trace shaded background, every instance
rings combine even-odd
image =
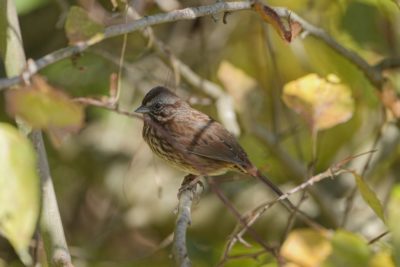
[[[266,129],[278,138],[276,144],[311,173],[318,173],[347,156],[370,150],[383,122],[383,111],[375,90],[356,67],[315,38],[298,38],[291,44],[284,43],[274,31],[252,11],[235,12],[227,17],[227,24],[223,24],[220,16],[165,24],[154,27],[155,35],[168,46],[174,55],[189,66],[200,76],[219,84],[218,73],[221,62],[228,61],[252,78],[254,86],[244,91],[227,91],[233,96],[241,131],[239,139],[254,163],[285,191],[300,183],[302,179],[293,177],[292,168],[278,160],[261,135],[251,130],[256,125]],[[47,140],[48,154],[66,236],[75,266],[173,266],[170,242],[175,220],[174,210],[178,204],[176,195],[184,174],[174,170],[152,155],[141,137],[142,121],[89,106],[84,128],[57,147]],[[385,57],[399,56],[400,31],[396,28],[400,23],[399,10],[389,1],[360,0],[356,1],[298,0],[294,1],[267,1],[271,5],[285,6],[325,30],[343,45],[355,51],[372,64]],[[333,73],[350,86],[356,107],[352,118],[348,122],[319,133],[316,162],[312,163],[312,141],[310,132],[305,122],[281,101],[282,85],[311,72],[324,76]],[[192,87],[183,80],[177,87],[173,72],[166,58],[147,46],[149,41],[138,32],[128,34],[126,55],[122,73],[121,109],[130,111],[138,106],[144,94],[155,85],[171,86],[182,97],[193,103],[195,107],[218,119],[214,101],[199,88]],[[16,0],[27,58],[35,59],[68,45],[63,28],[65,13],[70,5],[80,5],[93,12],[98,20],[107,25],[123,21],[120,12],[112,10],[110,1]],[[66,91],[71,97],[108,95],[110,74],[117,72],[123,37],[119,36],[105,41],[87,50],[75,60],[67,59],[52,65],[41,71],[51,84]],[[207,187],[193,210],[192,224],[188,233],[189,251],[195,266],[214,266],[220,258],[226,242],[236,223],[223,204],[212,194]],[[400,163],[398,129],[394,123],[387,123],[378,144],[378,149],[367,173],[366,177],[385,205],[391,184],[399,180]],[[325,181],[315,186],[321,205],[310,198],[301,207],[328,228],[340,226],[344,212],[346,199],[354,184],[352,176],[343,176],[337,179]],[[236,174],[228,174],[219,178],[224,192],[242,212],[249,210],[265,200],[274,197],[271,192],[252,179]],[[344,228],[361,234],[369,239],[386,229],[357,194],[354,207]],[[260,218],[255,226],[261,237],[273,243],[278,243],[285,230],[288,213],[277,205]],[[176,4],[182,7],[215,3],[211,1],[139,1],[132,1],[140,14],[147,15],[168,11],[167,4]],[[18,260],[4,239],[0,240],[0,266],[19,265]],[[228,262],[225,266],[266,266],[268,255],[257,259],[235,260]],[[365,161],[364,157],[355,161],[351,167],[361,171]],[[400,75],[388,72],[398,90],[400,83]],[[1,109],[0,117],[2,121],[13,122]],[[240,244],[236,250],[245,250]],[[302,227],[298,221],[294,227]],[[5,102],[1,95],[1,106]]]

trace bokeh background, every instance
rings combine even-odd
[[[241,11],[227,15],[227,24],[222,24],[222,15],[153,26],[155,36],[181,61],[192,69],[199,76],[222,86],[232,97],[240,129],[239,140],[255,164],[286,192],[307,178],[276,156],[277,146],[310,176],[326,170],[331,165],[349,156],[372,149],[378,137],[377,148],[365,177],[386,208],[391,186],[399,180],[400,162],[398,125],[385,116],[377,91],[354,65],[316,38],[302,35],[289,44],[285,43],[272,28],[252,11]],[[142,121],[95,107],[87,107],[84,127],[57,146],[46,137],[46,146],[66,236],[75,266],[174,266],[171,255],[171,243],[176,214],[178,188],[185,174],[173,169],[153,155],[141,137]],[[354,51],[372,65],[383,58],[400,56],[400,12],[393,1],[363,0],[296,0],[270,1],[269,5],[287,7],[317,26],[324,29],[342,45]],[[121,87],[120,108],[129,112],[138,107],[144,94],[153,87],[160,85],[169,87],[200,110],[220,120],[215,99],[183,78],[177,84],[174,71],[167,57],[155,49],[139,31],[127,35],[126,51],[121,73]],[[68,45],[64,28],[65,19],[69,6],[80,5],[104,25],[124,22],[123,13],[107,0],[15,0],[18,10],[25,50],[28,58],[36,59]],[[312,151],[313,141],[307,122],[282,102],[282,89],[285,84],[309,73],[316,73],[323,77],[333,73],[349,86],[355,106],[351,119],[344,123],[318,133],[315,158]],[[123,35],[102,42],[90,48],[76,58],[63,60],[39,72],[54,86],[63,90],[73,97],[98,97],[109,94],[111,73],[118,73]],[[346,201],[355,184],[352,175],[345,175],[313,185],[315,196],[306,199],[301,208],[329,229],[342,228],[361,235],[368,240],[386,230],[385,226],[356,192],[352,210],[345,215]],[[193,209],[192,223],[188,232],[188,249],[195,266],[215,266],[221,258],[224,247],[237,222],[227,209],[206,186]],[[230,173],[217,178],[223,191],[241,212],[247,211],[275,195],[257,181],[238,174]],[[273,244],[279,244],[285,232],[288,213],[277,204],[265,213],[254,226],[262,238]],[[137,0],[130,2],[141,15],[149,15],[184,7],[211,4],[215,1],[153,1]],[[0,239],[0,266],[21,266],[20,262],[5,239]],[[260,257],[231,260],[224,266],[275,266],[267,254]],[[362,172],[367,156],[351,161],[349,168]],[[400,75],[394,71],[386,72],[396,88],[400,89]],[[0,120],[13,123],[12,119],[0,108]],[[256,244],[252,249],[238,244],[234,251],[247,252],[257,248]],[[246,84],[243,88],[225,86],[224,77],[233,84]],[[237,71],[233,73],[221,68],[222,64],[228,64]],[[267,141],[264,130],[275,138],[274,145]],[[294,228],[305,227],[302,223],[296,221]],[[297,201],[302,194],[295,194],[291,200]],[[385,237],[378,246],[387,246]],[[4,78],[4,66],[0,66],[0,73]],[[2,94],[0,106],[4,107],[4,98]]]

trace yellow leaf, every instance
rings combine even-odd
[[[389,251],[379,251],[372,257],[368,265],[368,267],[395,267],[394,263],[393,262],[391,254],[390,255]]]
[[[339,78],[331,73],[326,79],[320,77],[316,74],[310,74],[288,83],[284,86],[283,95],[283,99],[286,105],[301,115],[307,122],[310,126],[312,130],[317,130],[327,129],[349,120],[352,116],[354,108],[354,102],[351,96],[351,91],[348,86],[340,82]]]
[[[283,257],[289,261],[287,266],[296,267],[294,266],[311,267],[315,267],[319,266],[331,252],[331,246],[329,241],[322,233],[315,231],[311,229],[302,229],[300,230],[296,230],[291,232],[288,237],[285,241],[281,249],[281,253]]]
[[[8,239],[21,259],[26,265],[30,265],[31,259],[28,252],[30,241],[35,230],[39,214],[40,196],[40,184],[36,169],[36,162],[34,150],[28,139],[12,126],[4,123],[0,123],[0,215],[0,234]]]

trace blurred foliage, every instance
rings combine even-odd
[[[33,264],[28,251],[32,236],[36,228],[40,207],[39,179],[36,170],[36,158],[32,145],[26,137],[11,125],[4,123],[0,123],[0,153],[1,157],[0,166],[0,203],[4,203],[0,207],[0,233],[9,240],[23,262],[27,265]]]
[[[70,44],[76,43],[80,41],[86,41],[97,34],[101,33],[105,30],[102,25],[91,20],[87,12],[82,8],[73,5],[69,11],[66,19],[65,26],[65,30]]]
[[[202,77],[222,86],[233,99],[241,130],[239,140],[255,164],[285,191],[346,158],[376,148],[367,164],[368,155],[351,160],[348,167],[357,176],[345,175],[313,185],[315,194],[306,198],[300,208],[329,229],[325,233],[317,232],[296,220],[292,230],[285,232],[290,214],[277,205],[270,209],[256,221],[254,228],[262,239],[278,247],[290,266],[319,266],[332,267],[347,266],[390,267],[400,264],[399,205],[399,188],[390,189],[400,181],[400,140],[398,128],[389,111],[384,109],[377,91],[356,66],[316,38],[300,35],[289,44],[283,39],[281,26],[268,24],[255,12],[235,12],[226,17],[228,24],[222,24],[222,15],[153,26],[156,37],[167,46],[168,50]],[[42,82],[51,89],[33,95],[15,91],[13,104],[20,109],[11,113],[22,117],[39,127],[47,129],[53,119],[64,126],[64,118],[75,119],[72,124],[82,129],[55,146],[51,134],[46,137],[46,147],[66,235],[75,266],[174,266],[170,243],[175,220],[176,194],[184,175],[153,156],[141,137],[142,121],[95,107],[86,107],[84,120],[68,98],[54,89],[62,90],[71,97],[94,97],[100,101],[109,97],[113,73],[118,73],[123,41],[123,35],[96,44],[83,53],[48,66],[39,73],[47,80]],[[400,57],[400,12],[397,1],[367,0],[270,0],[267,4],[287,7],[328,33],[341,44],[357,53],[372,65],[387,57]],[[28,57],[39,58],[76,41],[86,40],[110,25],[124,22],[123,1],[117,1],[121,7],[114,9],[110,0],[16,0],[25,50]],[[183,79],[175,86],[175,74],[168,59],[152,47],[152,43],[138,31],[127,35],[126,49],[121,79],[119,109],[131,111],[139,105],[143,96],[150,88],[161,84],[172,88],[195,107],[217,118],[215,100]],[[206,187],[200,200],[193,208],[192,224],[188,233],[188,249],[195,266],[215,266],[222,260],[227,241],[237,222],[224,205]],[[253,179],[233,173],[218,178],[222,190],[243,214],[275,196]],[[275,260],[246,234],[243,238],[252,245],[236,244],[224,266],[278,266]],[[184,7],[211,4],[216,1],[161,1],[137,1],[132,2],[137,11],[144,16],[164,12],[169,2]],[[0,239],[0,266],[22,266],[9,241],[15,247],[14,240],[2,232],[7,239]],[[394,92],[400,92],[400,76],[396,70],[383,73],[391,81]],[[331,115],[324,117],[321,109],[333,113],[331,106],[342,105],[343,98],[347,109],[344,116]],[[290,91],[306,111],[306,116],[287,101],[287,88],[294,85]],[[11,122],[2,93],[0,101],[0,120]],[[311,120],[319,119],[318,135],[315,141],[309,127]],[[256,126],[266,130],[274,137],[272,143],[254,130]],[[12,147],[19,156],[30,157],[28,152],[17,153],[25,140]],[[336,97],[325,99],[320,92],[325,90],[331,93],[337,89]],[[22,170],[29,171],[29,159],[17,164]],[[391,233],[374,242],[369,241],[389,229]],[[353,207],[346,211],[352,191],[354,195]],[[297,88],[304,77],[313,79]],[[14,200],[17,194],[8,187],[5,193],[11,193]],[[299,193],[290,198],[295,202],[302,198]],[[292,160],[285,162],[279,150]],[[0,186],[0,199],[6,195]],[[336,77],[333,81],[320,77]],[[28,215],[18,210],[17,215]],[[39,117],[40,125],[34,123]]]

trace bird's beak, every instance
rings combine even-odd
[[[139,113],[146,113],[150,112],[150,109],[148,107],[141,105],[143,106],[141,106],[134,111],[134,112]]]

